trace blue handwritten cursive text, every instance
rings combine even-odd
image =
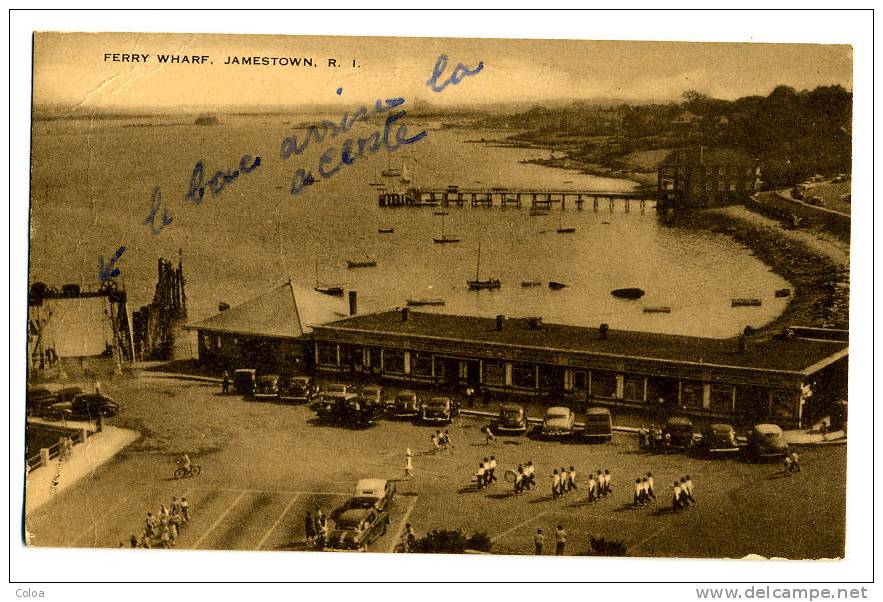
[[[438,58],[435,64],[431,77],[426,83],[434,92],[441,92],[449,85],[458,85],[461,81],[467,77],[476,75],[484,69],[484,62],[479,62],[477,66],[472,70],[461,63],[457,64],[449,78],[440,84],[439,79],[443,74],[447,65],[448,57],[442,53]]]
[[[124,246],[120,246],[106,264],[103,256],[99,256],[99,278],[101,282],[108,281],[120,275],[120,270],[114,266],[127,248]]]
[[[238,169],[231,171],[217,170],[208,181],[208,187],[214,197],[219,195],[227,185],[233,182],[243,174],[248,174],[261,165],[261,156],[243,155],[240,160]],[[188,190],[184,196],[185,200],[189,200],[197,206],[201,203],[205,195],[206,185],[204,173],[205,167],[203,161],[198,161],[193,169]]]

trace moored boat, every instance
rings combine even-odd
[[[643,308],[643,313],[671,313],[671,307],[667,306],[647,306]]]
[[[781,289],[777,289],[775,292],[775,297],[780,298],[782,298],[789,297],[791,293],[790,288],[783,288]]]
[[[406,306],[441,306],[445,305],[445,300],[441,298],[420,298],[416,299],[406,299]]]
[[[762,305],[762,300],[755,298],[735,298],[731,300],[731,307],[756,307]]]
[[[320,284],[318,265],[318,260],[316,260],[316,285],[314,286],[314,290],[322,294],[333,296],[342,296],[344,292],[343,287],[338,285],[326,285]]]
[[[567,284],[555,281],[550,281],[548,285],[550,289],[555,290],[559,290],[568,287],[568,285]]]
[[[467,280],[467,284],[470,290],[493,290],[501,288],[501,281],[496,278],[480,279],[480,260],[481,246],[479,242],[478,248],[476,272],[475,280]]]
[[[521,282],[521,286],[525,288],[541,286],[542,285],[542,281],[538,280],[526,280],[528,281],[523,281]]]
[[[626,287],[612,290],[611,294],[616,297],[621,298],[635,300],[633,299],[638,299],[644,296],[645,292],[644,290],[636,287]]]
[[[377,264],[377,260],[369,257],[364,259],[354,260],[346,259],[347,267],[351,269],[356,268],[375,267]]]
[[[378,233],[383,234],[385,234],[394,233],[394,228],[378,228]]]

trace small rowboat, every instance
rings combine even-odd
[[[638,299],[644,296],[645,292],[644,290],[636,287],[627,287],[625,288],[620,288],[612,290],[611,294],[616,297],[621,298],[635,300],[633,299]]]
[[[406,306],[441,306],[445,305],[445,300],[441,298],[423,298],[419,299],[406,299]]]
[[[763,302],[759,299],[753,298],[736,298],[731,300],[731,307],[754,307],[761,306]]]
[[[643,308],[643,313],[671,313],[671,307],[665,306],[648,306]]]
[[[393,233],[395,229],[391,228],[378,228],[378,233],[382,234],[386,234]]]
[[[347,260],[347,266],[349,269],[371,267],[375,267],[377,264],[377,259],[367,258],[362,260]]]
[[[559,290],[568,287],[568,285],[564,283],[554,281],[550,281],[548,285],[550,289],[555,290]]]
[[[525,288],[541,286],[542,282],[538,280],[530,280],[526,281],[521,281],[521,286]]]

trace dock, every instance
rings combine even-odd
[[[568,203],[580,210],[590,203],[593,210],[597,212],[603,204],[612,212],[615,202],[624,203],[626,212],[630,211],[632,204],[636,202],[642,212],[650,202],[652,208],[656,208],[656,200],[652,198],[646,192],[577,190],[496,187],[490,188],[461,188],[457,186],[446,187],[417,187],[397,192],[381,192],[378,196],[379,207],[483,207],[519,208],[526,206],[532,209],[549,210],[553,208],[567,209]]]

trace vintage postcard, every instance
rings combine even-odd
[[[728,558],[842,559],[845,553],[853,92],[853,49],[848,45],[46,32],[33,33],[26,419],[26,484],[23,539],[30,547],[189,550]]]

